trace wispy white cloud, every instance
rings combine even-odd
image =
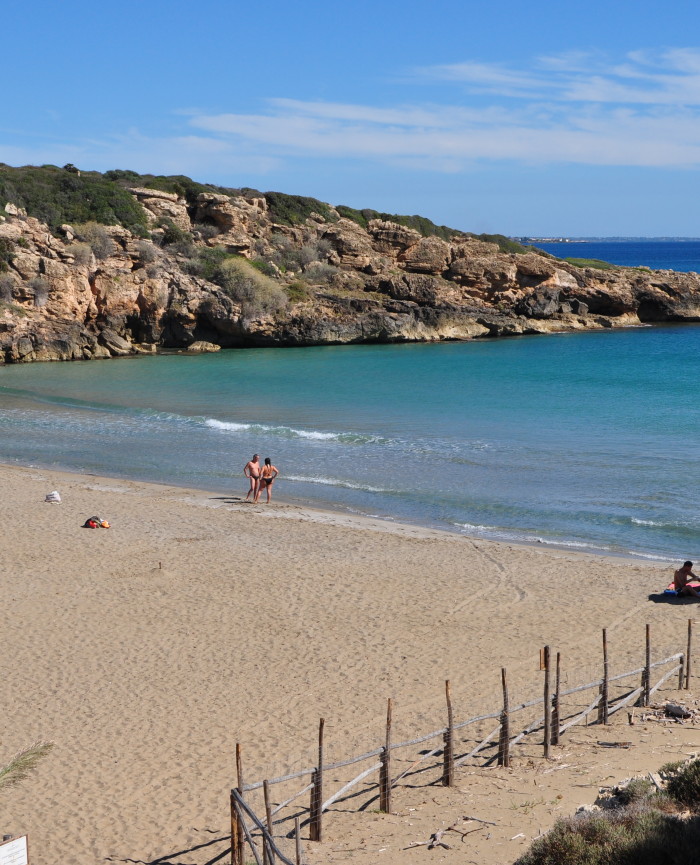
[[[417,70],[409,86],[412,99],[381,107],[369,100],[354,103],[283,98],[270,98],[258,111],[213,113],[191,108],[173,115],[183,125],[178,135],[160,138],[144,136],[134,129],[127,134],[71,144],[47,140],[29,149],[0,147],[0,161],[72,163],[97,167],[122,167],[201,176],[262,175],[287,166],[297,159],[343,161],[452,173],[478,163],[504,161],[537,164],[566,163],[615,166],[700,168],[700,49],[688,48],[662,51],[636,51],[612,60],[597,52],[570,52],[536,57],[526,68],[472,61]],[[420,82],[429,87],[433,102],[416,99]]]
[[[468,62],[422,68],[416,71],[417,79],[429,82],[441,81],[462,84],[469,92],[514,97],[527,96],[569,102],[593,102],[660,105],[700,105],[700,48],[684,48],[653,52],[629,52],[622,61],[612,61],[598,52],[570,52],[536,58],[529,69],[510,67],[500,64]]]
[[[535,58],[527,69],[471,61],[419,69],[411,86],[414,97],[417,83],[442,84],[442,103],[385,106],[271,98],[263,111],[251,114],[199,114],[189,117],[192,127],[231,141],[244,142],[280,159],[301,156],[367,160],[416,165],[437,171],[455,171],[476,161],[505,160],[540,163],[564,162],[602,165],[661,166],[700,166],[700,49],[685,48],[656,52],[633,52],[613,61],[598,53],[571,52]]]

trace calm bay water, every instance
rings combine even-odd
[[[700,556],[700,509],[696,506],[700,424],[700,326],[674,326],[466,343],[239,350],[198,357],[164,356],[87,363],[18,365],[0,368],[0,460],[191,486],[237,494],[246,490],[241,468],[254,451],[272,458],[283,474],[275,489],[279,496],[481,536],[682,559]]]
[[[620,265],[633,267],[644,266],[653,269],[669,269],[681,272],[700,272],[700,241],[653,241],[625,242],[610,241],[602,242],[537,243],[536,246],[560,258],[578,258],[597,259]]]

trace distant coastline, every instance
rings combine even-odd
[[[521,236],[514,236],[510,239],[523,244],[542,243],[559,243],[563,244],[570,243],[627,243],[632,242],[636,243],[671,242],[683,243],[700,241],[700,237],[675,237],[671,236],[647,237],[620,236],[598,237],[594,236],[578,237],[573,236],[569,237]]]

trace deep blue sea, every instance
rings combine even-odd
[[[700,508],[697,504],[700,431],[700,326],[681,325],[461,343],[235,350],[194,357],[178,355],[77,363],[0,366],[0,461],[199,487],[239,495],[247,490],[241,468],[255,450],[282,469],[275,491],[280,498],[307,501],[389,519],[439,527],[470,535],[681,560],[700,556]]]
[[[597,259],[620,265],[633,267],[644,266],[654,269],[669,269],[684,272],[694,271],[700,273],[700,241],[683,241],[595,242],[537,243],[533,245],[561,258],[580,258]]]

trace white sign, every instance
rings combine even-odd
[[[0,865],[28,865],[28,853],[27,836],[25,835],[10,840],[6,842],[0,842]]]

